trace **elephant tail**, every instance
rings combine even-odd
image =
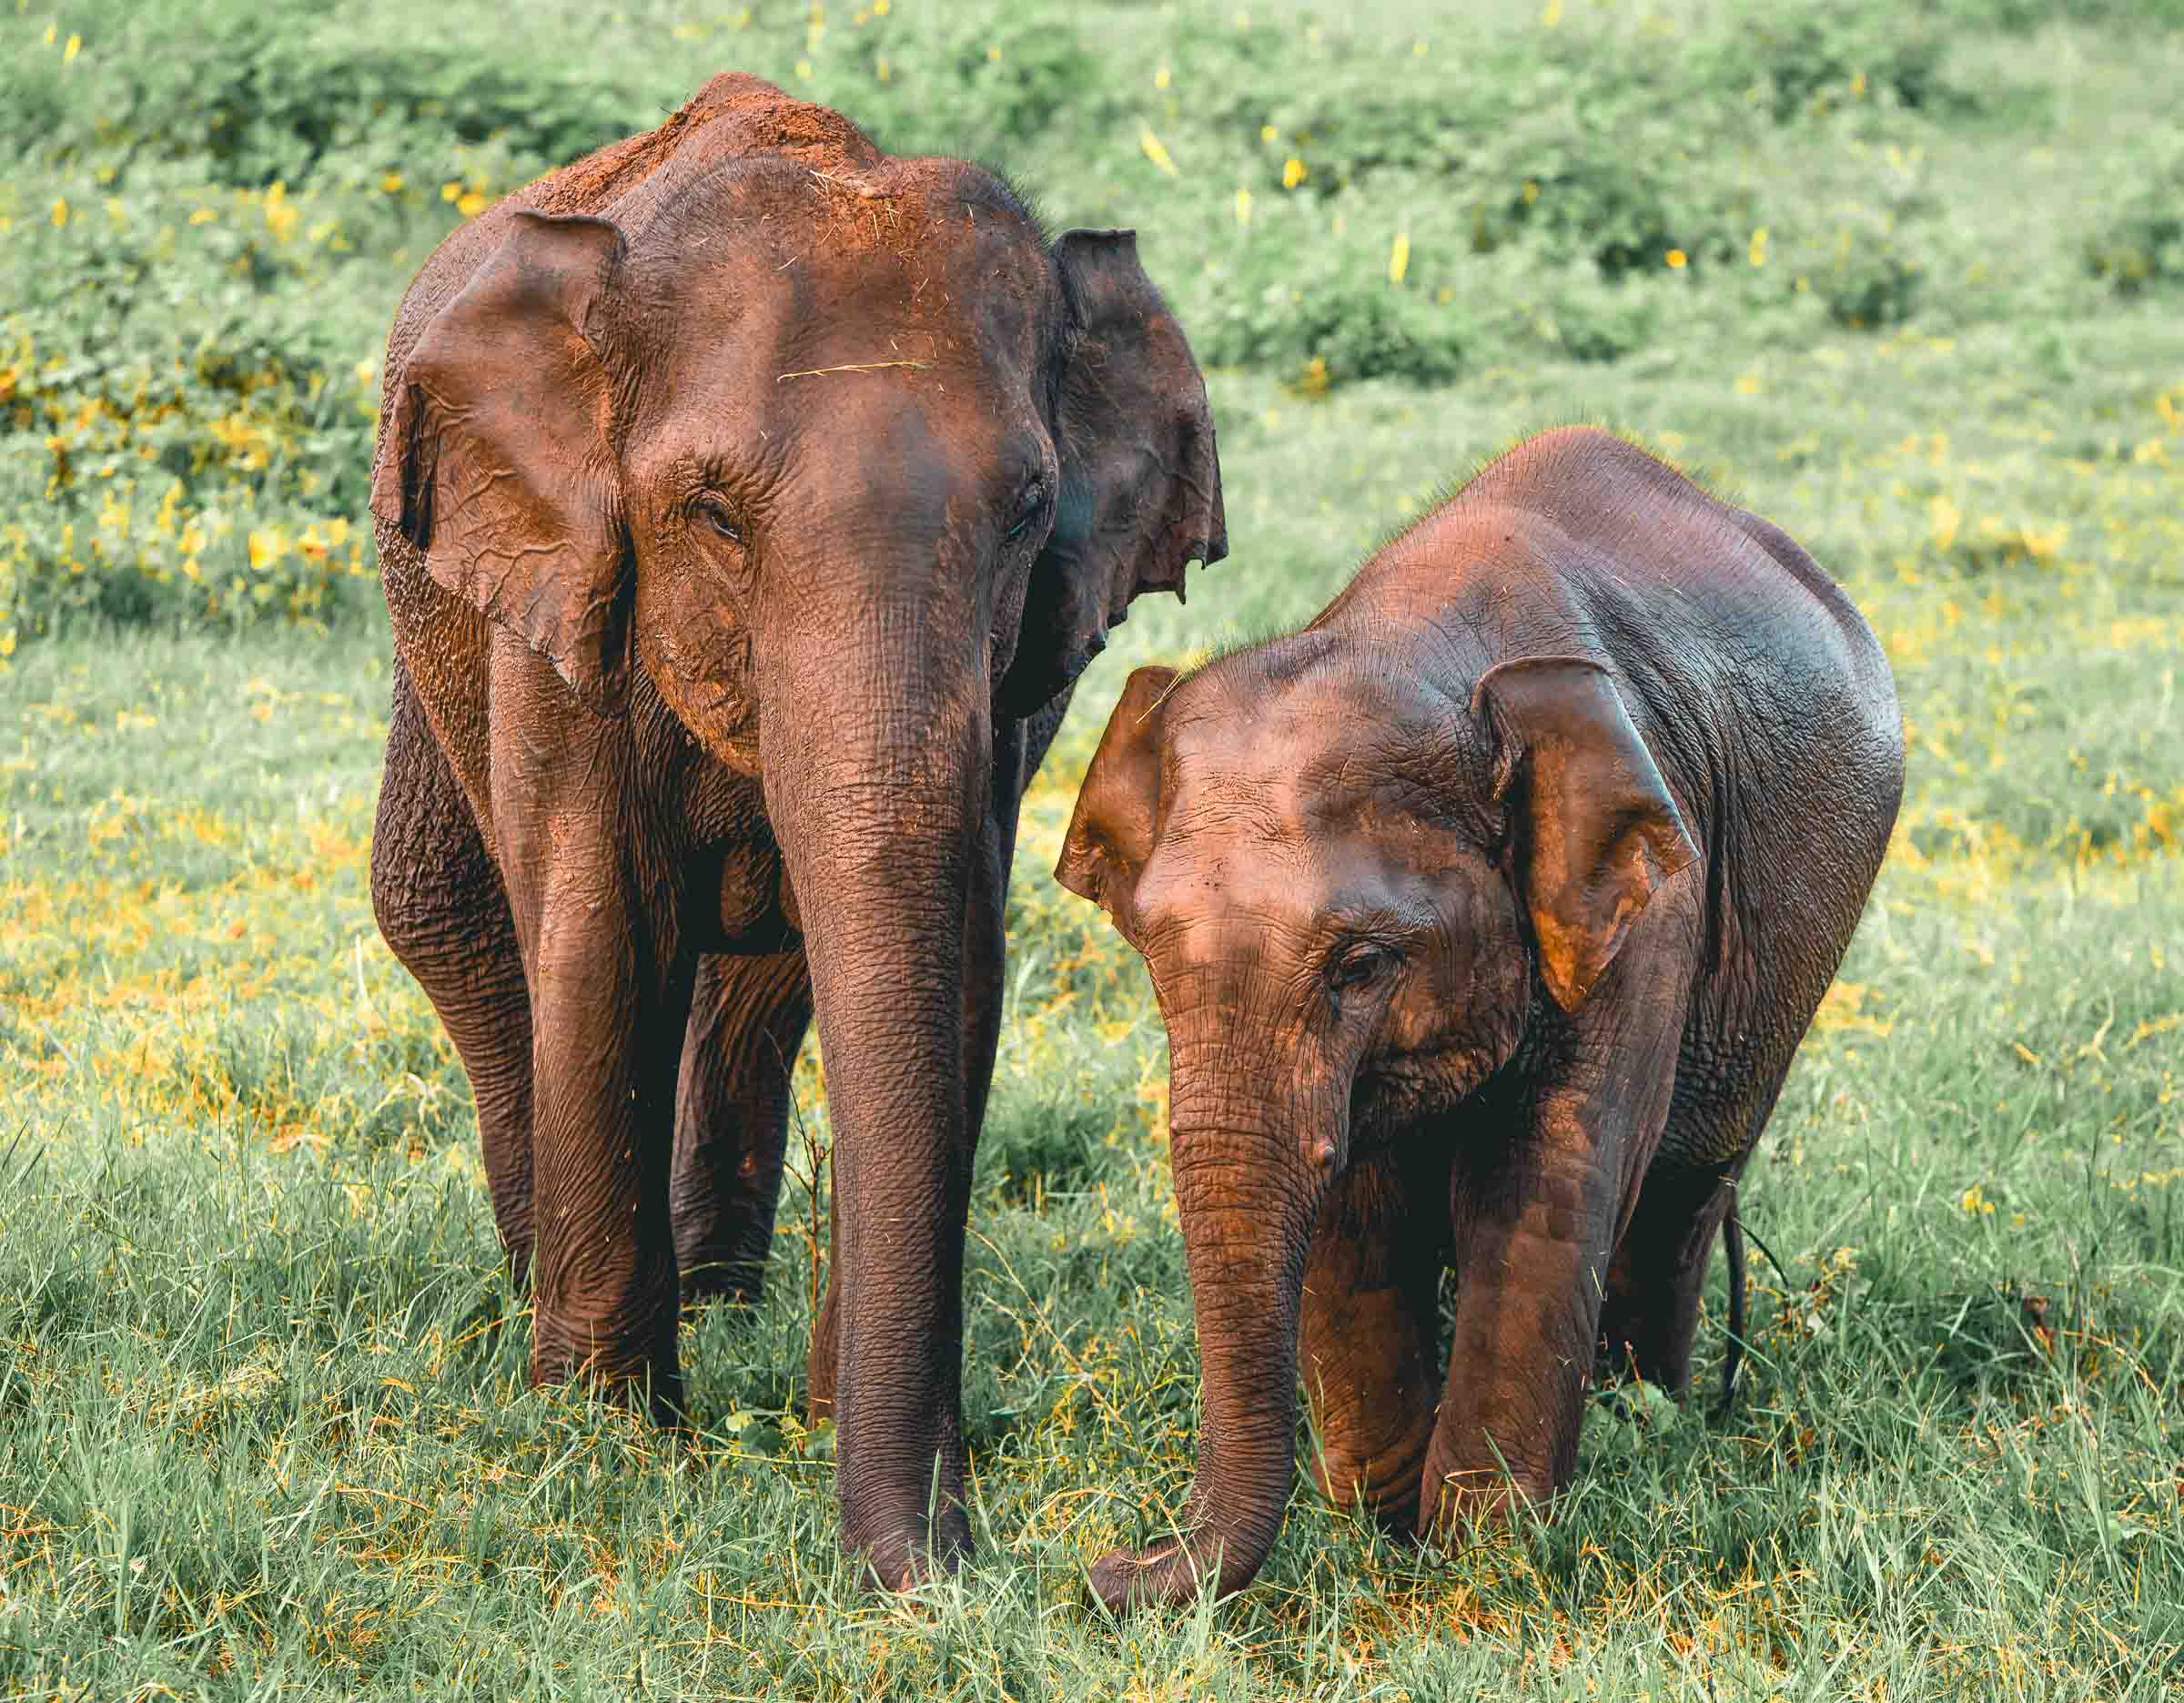
[[[1726,1417],[1734,1404],[1736,1384],[1744,1353],[1746,1321],[1746,1272],[1744,1232],[1734,1193],[1724,1226],[1724,1245],[1728,1271],[1728,1342],[1723,1364],[1721,1394],[1715,1417]]]

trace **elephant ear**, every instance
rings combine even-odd
[[[613,382],[595,339],[627,252],[620,229],[605,218],[519,212],[503,241],[422,332],[389,395],[370,498],[371,512],[418,547],[435,583],[529,641],[584,701],[606,709],[618,688],[626,646],[628,552],[612,441]]]
[[[1472,710],[1486,716],[1500,752],[1494,796],[1511,802],[1518,893],[1530,914],[1543,980],[1563,1011],[1575,1011],[1616,955],[1633,922],[1659,887],[1698,856],[1676,805],[1605,668],[1589,658],[1549,655],[1499,664],[1481,677],[1473,692]]]
[[[1132,673],[1111,715],[1081,787],[1055,874],[1062,887],[1101,906],[1128,933],[1124,916],[1136,878],[1151,853],[1158,804],[1161,704],[1178,678],[1176,670],[1162,666],[1142,666]]]
[[[1005,711],[1021,717],[1054,698],[1104,648],[1107,630],[1123,620],[1130,599],[1146,591],[1184,591],[1184,567],[1193,559],[1210,564],[1228,553],[1215,431],[1202,378],[1182,331],[1138,261],[1133,231],[1071,230],[1052,248],[1071,318],[1072,349],[1061,379],[1057,408],[1061,484],[1052,532],[1032,571],[1020,640],[1000,694]]]

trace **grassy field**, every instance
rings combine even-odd
[[[1357,27],[1289,5],[840,6],[535,8],[514,64],[500,8],[15,6],[0,26],[0,1692],[34,1698],[501,1697],[2156,1698],[2184,1681],[2184,228],[2174,110],[2184,51],[2173,5],[1960,0],[1921,9],[1591,0],[1389,11]],[[688,1326],[696,1441],[673,1444],[569,1394],[524,1388],[528,1323],[499,1266],[464,1080],[428,1005],[377,938],[364,885],[388,675],[362,502],[380,338],[402,285],[438,235],[552,159],[648,122],[723,65],[756,68],[844,106],[900,145],[971,149],[1010,163],[1062,223],[1129,221],[1214,370],[1233,552],[1178,606],[1141,607],[1092,674],[1030,805],[1013,906],[1011,1001],[973,1215],[966,1384],[982,1549],[963,1576],[899,1601],[862,1593],[835,1553],[830,1438],[797,1423],[824,1210],[792,1181],[765,1300]],[[1129,667],[1309,615],[1374,542],[1512,436],[1578,417],[1624,428],[1783,524],[1843,580],[1888,645],[1906,709],[1911,776],[1896,851],[1749,1178],[1755,1350],[1729,1421],[1623,1392],[1589,1418],[1578,1481],[1552,1524],[1455,1554],[1395,1547],[1300,1491],[1266,1573],[1234,1602],[1116,1626],[1083,1605],[1082,1566],[1172,1517],[1189,1479],[1197,1363],[1164,1152],[1164,1041],[1136,957],[1046,873],[1105,709]],[[827,1124],[809,1057],[792,1167],[807,1177]],[[1718,1276],[1702,1336],[1709,1372],[1723,1345]]]

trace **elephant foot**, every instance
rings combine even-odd
[[[661,1309],[657,1322],[637,1329],[612,1331],[535,1315],[530,1383],[535,1387],[571,1384],[613,1405],[645,1414],[658,1426],[680,1425],[685,1414],[684,1386],[677,1354],[672,1310]]]
[[[862,1562],[867,1583],[884,1591],[905,1592],[956,1573],[970,1556],[973,1546],[967,1517],[959,1505],[944,1510],[932,1523],[931,1530],[899,1529],[883,1536],[860,1539],[845,1532],[844,1547],[854,1558]]]
[[[765,1264],[763,1257],[755,1259],[744,1253],[730,1252],[715,1255],[699,1252],[679,1262],[681,1308],[687,1313],[717,1300],[740,1304],[755,1304],[763,1295]]]
[[[1414,1537],[1418,1533],[1421,1492],[1431,1427],[1406,1445],[1366,1458],[1333,1446],[1309,1460],[1309,1468],[1316,1488],[1331,1505],[1346,1509],[1362,1506],[1390,1536]]]
[[[1520,1509],[1535,1517],[1550,1517],[1552,1494],[1542,1485],[1528,1484],[1522,1476],[1513,1478],[1502,1467],[1438,1470],[1430,1462],[1421,1480],[1416,1526],[1420,1541],[1483,1541],[1506,1534],[1515,1523]]]

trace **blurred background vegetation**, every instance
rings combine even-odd
[[[23,5],[1,25],[9,60],[0,151],[0,646],[81,612],[124,623],[329,619],[371,604],[364,489],[385,324],[409,275],[452,225],[555,164],[663,117],[713,67],[735,65],[851,113],[893,150],[966,152],[1012,171],[1065,223],[1133,223],[1207,364],[1271,373],[1309,397],[1376,377],[1431,384],[1523,360],[1612,363],[1725,335],[1743,346],[1794,348],[1817,336],[2083,318],[2119,295],[2184,296],[2184,132],[2118,136],[2054,225],[2013,224],[2006,244],[1936,186],[1929,154],[1946,136],[2037,147],[2078,95],[2026,47],[2060,18],[2098,29],[2176,19],[2176,0],[1944,0],[1915,9],[1799,0],[1763,7],[1577,0],[1468,7],[1452,28],[1430,6],[1370,7],[1341,22],[1287,2],[1249,9],[966,4],[531,6],[512,51],[498,13],[406,4],[88,5],[62,15]]]

